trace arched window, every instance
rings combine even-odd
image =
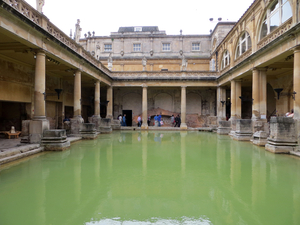
[[[262,23],[260,34],[260,39],[261,39],[266,36],[271,32],[282,24],[286,21],[291,17],[292,17],[292,10],[290,4],[288,0],[276,0],[268,9]]]
[[[221,69],[223,69],[230,64],[230,58],[229,51],[227,50],[225,50],[222,57],[221,65]]]
[[[245,52],[252,47],[250,35],[245,31],[239,38],[236,50],[235,58],[237,58],[243,54]]]

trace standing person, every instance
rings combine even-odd
[[[121,113],[118,117],[118,119],[120,123],[121,126],[122,124],[122,116]]]
[[[175,124],[174,127],[177,127],[178,123],[178,116],[176,116],[174,120],[175,120]]]
[[[138,127],[141,127],[141,117],[139,115],[137,120],[138,122]]]
[[[158,117],[158,125],[160,128],[161,124],[161,113]]]
[[[150,126],[151,116],[148,115],[147,123],[149,127]]]
[[[171,119],[171,126],[174,126],[175,120],[174,115],[172,115],[170,119]]]
[[[181,123],[181,119],[179,115],[178,116],[178,127],[180,127]]]
[[[158,116],[157,114],[154,118],[155,122],[155,126],[158,126]]]
[[[124,114],[123,119],[123,126],[127,126],[126,121],[126,114]]]

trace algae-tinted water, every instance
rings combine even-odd
[[[267,225],[284,224],[295,225],[300,223],[300,159],[285,155],[275,155],[249,143],[232,141],[227,137],[209,133],[188,132],[115,132],[111,134],[101,134],[97,140],[75,142],[68,151],[60,152],[50,152],[33,157],[27,160],[0,167],[0,225],[60,225],[135,224],[212,224],[217,225],[232,224]]]

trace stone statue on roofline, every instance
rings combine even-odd
[[[147,61],[146,57],[144,56],[142,60],[143,70],[144,71],[146,71]]]
[[[36,0],[36,7],[38,12],[42,13],[42,9],[45,3],[45,0]]]
[[[80,26],[80,21],[81,20],[77,19],[77,22],[75,26],[75,31],[74,38],[77,43],[79,43],[79,38],[80,40],[82,28]]]
[[[181,71],[186,71],[187,67],[187,62],[188,64],[187,60],[183,54],[182,59]]]

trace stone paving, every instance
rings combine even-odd
[[[21,143],[21,138],[10,139],[0,138],[0,150],[1,152],[9,150],[10,148],[14,148],[15,147],[27,145],[28,144]]]

